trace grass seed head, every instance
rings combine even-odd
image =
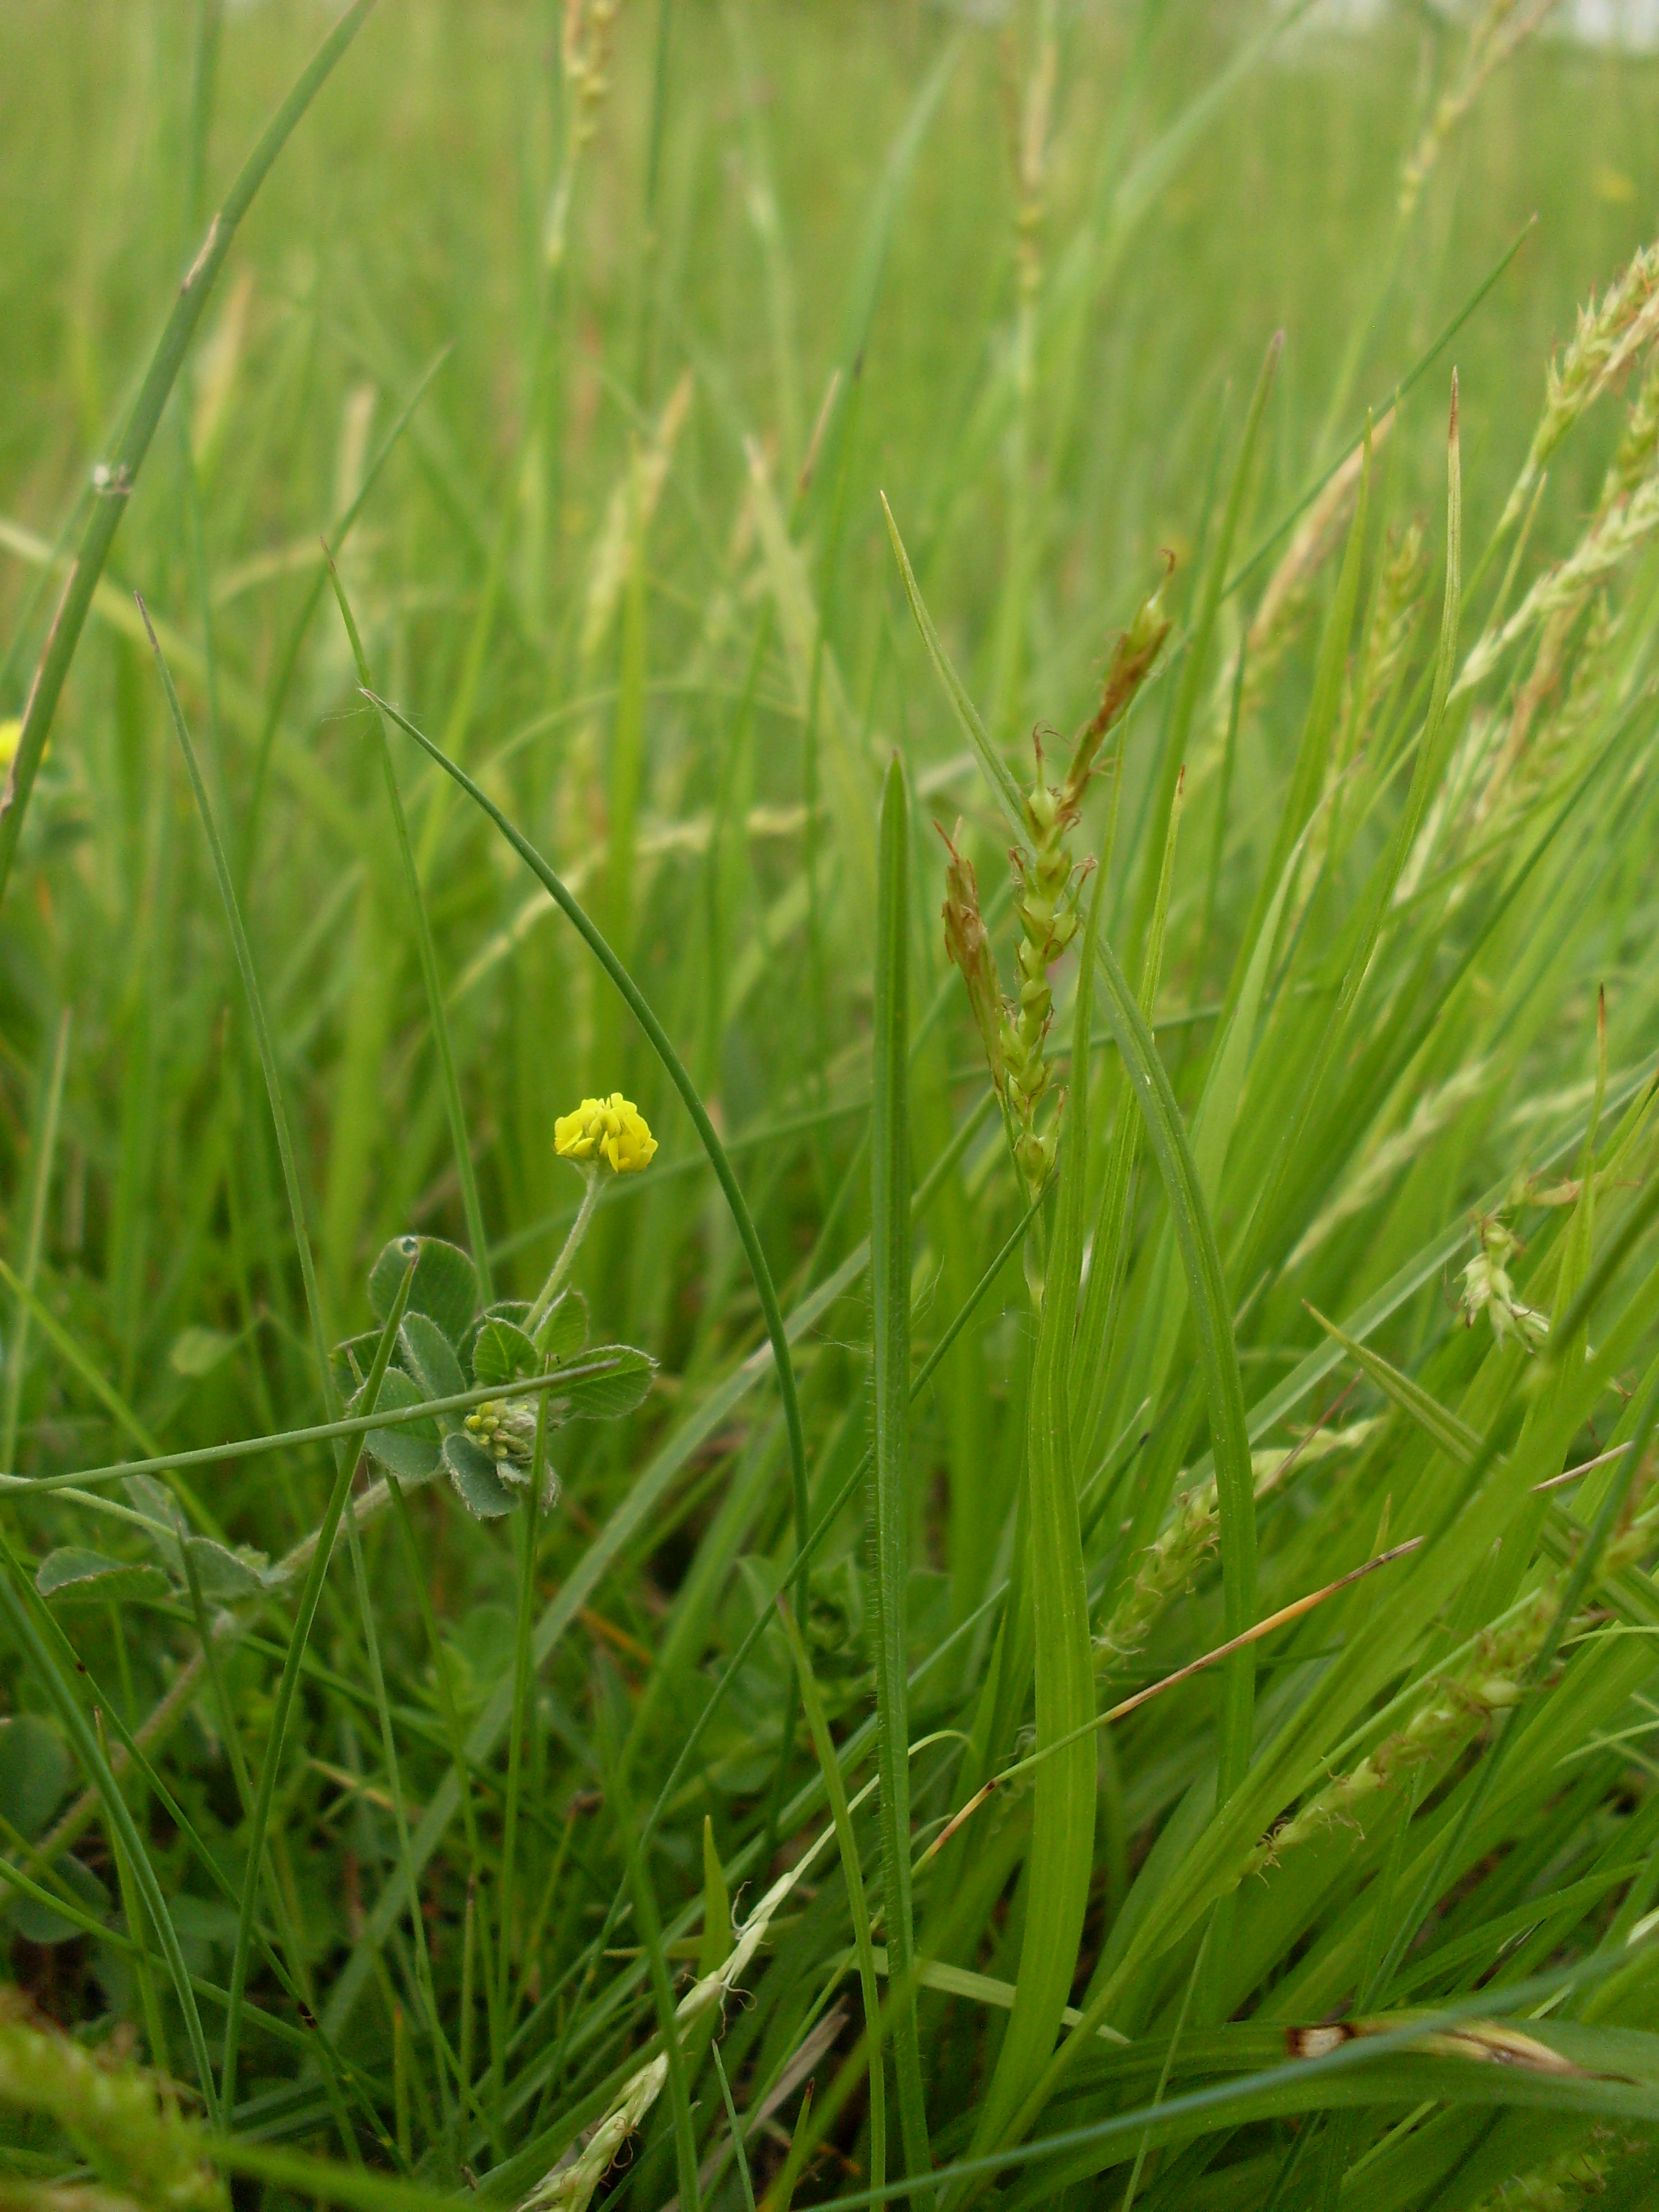
[[[1006,1093],[1006,1073],[1003,1055],[1003,1042],[1007,1014],[988,931],[981,914],[975,872],[954,840],[935,823],[948,854],[945,902],[942,909],[948,957],[962,971],[993,1079],[1000,1094]],[[956,840],[962,837],[962,823],[957,821]]]

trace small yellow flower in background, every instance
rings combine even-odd
[[[617,1174],[641,1170],[647,1165],[659,1147],[638,1108],[617,1091],[605,1100],[586,1097],[574,1111],[555,1121],[556,1149],[560,1157],[578,1161],[605,1159]]]
[[[0,773],[9,768],[15,757],[21,739],[22,726],[21,719],[0,719]]]

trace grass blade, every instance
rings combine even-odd
[[[65,679],[123,513],[209,297],[241,221],[289,137],[356,34],[375,0],[354,0],[282,103],[239,173],[183,282],[112,457],[97,472],[91,510],[29,692],[16,750],[0,802],[0,902],[3,902],[28,802]]]
[[[919,2177],[931,2166],[921,2072],[912,1959],[906,1604],[909,1562],[909,1315],[912,1259],[908,1089],[909,803],[902,763],[894,757],[883,790],[878,841],[872,1085],[871,1271],[874,1372],[873,1534],[877,1621],[876,1695],[884,1911],[895,1999],[894,2044],[901,2125],[908,2172]],[[932,2197],[918,2192],[913,2202],[927,2204]]]
[[[434,1046],[437,1054],[470,1244],[479,1274],[482,1300],[486,1308],[494,1302],[489,1241],[486,1235],[429,919],[410,841],[384,716],[377,706],[374,715],[380,740],[381,765],[401,862],[414,919]],[[323,550],[327,578],[332,587],[347,633],[362,690],[372,696],[372,681],[362,641],[331,552],[325,544]]]
[[[31,1149],[31,1176],[26,1232],[18,1277],[26,1292],[33,1294],[36,1288],[43,1243],[46,1211],[54,1167],[70,1031],[70,1013],[66,1007],[59,1019]],[[5,1356],[6,1380],[3,1431],[0,1435],[0,1468],[9,1471],[15,1467],[22,1389],[25,1377],[31,1310],[28,1304],[20,1299],[15,1334]]]
[[[242,1894],[230,1984],[221,2081],[222,2117],[228,2121],[234,2108],[237,2056],[244,1994],[270,1815],[300,1671],[356,1460],[335,1443],[335,1476],[301,1600],[279,1685],[258,1792],[249,1825],[249,1875]],[[171,675],[151,632],[156,662],[211,856],[264,1070],[311,1322],[320,1385],[328,1413],[335,1412],[332,1370],[297,1169],[276,1057],[258,979],[224,850]],[[381,1335],[366,1388],[368,1402],[373,1407],[391,1356],[413,1270],[412,1261],[395,1303],[394,1317]]]
[[[881,2187],[886,2174],[885,2085],[878,1972],[860,1858],[844,1783],[808,1655],[786,1600],[781,1595],[777,1604],[793,1659],[809,1731],[817,1754],[835,1827],[847,1887],[862,1995],[869,2072],[870,2176],[872,2186]],[[740,2141],[733,2118],[733,2141]]]
[[[1166,820],[1175,799],[1176,785],[1186,762],[1188,744],[1215,633],[1223,587],[1240,522],[1260,434],[1283,347],[1282,331],[1271,339],[1252,395],[1216,544],[1205,569],[1198,611],[1181,669],[1169,726],[1152,820]],[[1157,848],[1149,844],[1145,859],[1143,879],[1130,944],[1141,942],[1156,890]]]
[[[1043,1759],[1035,1786],[1025,1921],[1012,2014],[974,2140],[981,2149],[1000,2140],[1052,2050],[1073,1980],[1092,1871],[1097,1788],[1095,1746],[1087,1732],[1095,1715],[1094,1673],[1070,1413],[1073,1359],[1089,1164],[1089,1071],[1093,966],[1107,873],[1097,870],[1082,945],[1058,1200],[1030,1387],[1025,1497],[1035,1660],[1036,1755]]]
[[[220,2106],[191,1977],[149,1850],[52,1645],[64,1643],[62,1633],[40,1600],[7,1537],[0,1534],[0,1606],[13,1639],[59,1717],[83,1770],[102,1802],[112,1831],[119,1838],[161,1948],[184,2019],[200,2093],[210,2119],[217,2120]]]

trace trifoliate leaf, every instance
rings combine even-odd
[[[118,1560],[82,1547],[68,1547],[52,1550],[41,1562],[35,1578],[38,1591],[60,1606],[132,1602],[167,1596],[173,1589],[167,1576],[155,1565]]]
[[[400,1351],[403,1362],[428,1399],[440,1399],[462,1395],[467,1387],[451,1342],[427,1315],[406,1312],[400,1330]]]
[[[424,1316],[434,1322],[453,1347],[460,1342],[480,1302],[477,1269],[467,1254],[441,1239],[408,1235],[392,1239],[381,1251],[371,1273],[368,1287],[371,1307],[383,1323],[391,1312],[411,1256],[416,1261],[405,1314]]]
[[[561,1419],[611,1419],[623,1417],[636,1409],[648,1394],[657,1363],[641,1350],[623,1346],[604,1346],[594,1347],[587,1356],[591,1360],[615,1362],[604,1372],[574,1379],[558,1401]]]
[[[535,1333],[536,1349],[556,1365],[573,1357],[586,1342],[588,1316],[585,1299],[580,1291],[568,1289],[556,1299]]]
[[[158,1479],[143,1474],[125,1477],[123,1486],[132,1505],[149,1524],[144,1532],[170,1572],[182,1578],[184,1572],[182,1557],[178,1539],[188,1533],[188,1524],[172,1492]]]
[[[474,1516],[480,1518],[501,1518],[512,1511],[514,1502],[513,1492],[499,1480],[495,1458],[464,1431],[456,1431],[445,1437],[442,1456],[456,1490]]]
[[[193,1379],[204,1377],[221,1364],[234,1346],[235,1338],[220,1329],[202,1326],[192,1326],[183,1330],[174,1341],[168,1354],[169,1364],[179,1375]]]
[[[0,1814],[25,1838],[32,1838],[45,1826],[68,1790],[70,1776],[70,1757],[61,1740],[46,1721],[31,1714],[21,1714],[0,1723]]]
[[[364,1441],[368,1455],[406,1491],[421,1486],[434,1478],[443,1464],[439,1443],[418,1433],[413,1426],[371,1431]]]
[[[220,1601],[239,1599],[258,1592],[264,1586],[264,1571],[267,1564],[266,1556],[245,1546],[234,1550],[210,1538],[194,1535],[187,1540],[187,1548],[204,1598]]]
[[[528,1300],[502,1300],[495,1303],[476,1316],[455,1346],[464,1370],[470,1371],[477,1335],[489,1321],[498,1319],[506,1321],[524,1330],[532,1307]]]
[[[441,1467],[437,1421],[428,1418],[395,1427],[369,1431],[364,1437],[364,1451],[407,1490],[430,1480]],[[388,1368],[384,1376],[376,1408],[377,1412],[420,1404],[426,1395],[418,1384],[399,1368]]]
[[[15,1896],[9,1916],[15,1930],[31,1942],[52,1946],[70,1941],[85,1933],[82,1928],[33,1898]],[[109,1892],[102,1881],[74,1855],[64,1855],[56,1862],[52,1873],[89,1915],[100,1921],[107,1917],[112,1902]]]
[[[474,1382],[480,1386],[500,1384],[535,1371],[538,1364],[537,1347],[521,1328],[501,1318],[487,1319],[478,1333],[472,1349],[472,1371]]]
[[[185,1893],[168,1898],[168,1909],[187,1960],[194,1965],[196,1956],[201,1959],[200,1971],[210,1971],[214,1950],[228,1954],[234,1951],[238,1926],[238,1913],[222,1899],[206,1899]]]

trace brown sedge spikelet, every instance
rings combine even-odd
[[[1067,774],[1057,786],[1048,781],[1041,731],[1033,734],[1036,775],[1021,805],[1029,844],[1011,848],[1020,935],[1016,954],[1020,981],[1016,1000],[1004,997],[981,908],[974,871],[953,839],[936,823],[948,854],[944,915],[947,953],[963,976],[993,1080],[1005,1109],[1015,1158],[1029,1192],[1035,1196],[1052,1173],[1059,1139],[1059,1108],[1043,1121],[1039,1113],[1053,1078],[1046,1046],[1054,1010],[1049,971],[1070,945],[1080,926],[1079,891],[1094,863],[1074,861],[1068,841],[1108,735],[1120,726],[1156,663],[1170,626],[1162,599],[1174,562],[1166,553],[1165,575],[1115,643],[1095,712],[1078,732]]]

